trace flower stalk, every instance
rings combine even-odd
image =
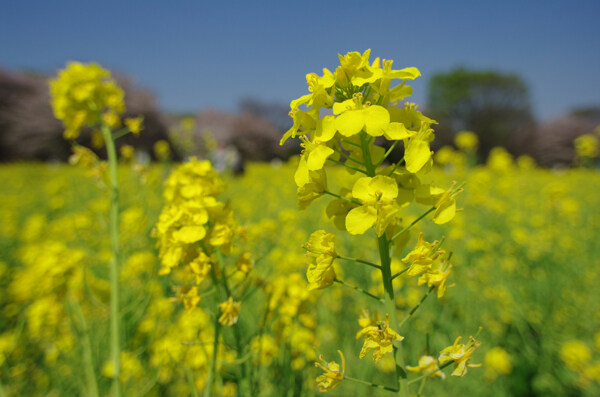
[[[101,130],[106,146],[108,160],[110,192],[110,202],[109,225],[111,239],[112,255],[110,266],[110,344],[111,360],[113,364],[114,371],[113,376],[113,396],[120,397],[120,375],[121,371],[120,360],[120,320],[119,301],[120,297],[119,288],[119,233],[118,229],[119,219],[119,192],[117,168],[117,154],[111,130],[106,124],[102,123]]]

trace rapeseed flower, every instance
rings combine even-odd
[[[49,81],[52,100],[52,107],[56,118],[62,121],[65,127],[64,137],[68,139],[76,139],[79,135],[82,128],[97,126],[102,120],[108,125],[120,125],[119,115],[125,112],[124,93],[122,89],[117,86],[109,71],[94,63],[86,64],[75,62],[70,62],[65,69],[61,70],[56,78]]]
[[[408,366],[405,368],[409,371],[414,373],[427,374],[432,378],[438,377],[445,380],[445,375],[439,368],[437,359],[432,356],[426,355],[420,357],[417,366]]]
[[[467,372],[467,368],[477,368],[482,366],[482,364],[471,364],[469,363],[472,353],[482,344],[474,338],[470,336],[470,341],[466,345],[458,343],[462,337],[458,336],[453,345],[443,349],[440,353],[439,359],[440,365],[442,365],[448,362],[454,361],[454,370],[451,375],[457,377],[463,377]]]
[[[365,339],[359,356],[361,359],[370,351],[374,349],[373,354],[373,358],[376,363],[386,354],[393,351],[393,341],[401,341],[405,338],[389,327],[389,316],[387,313],[385,321],[381,321],[376,325],[368,325],[356,334],[356,338],[364,337]]]
[[[311,234],[308,243],[304,246],[307,250],[306,256],[311,260],[306,274],[309,283],[307,289],[311,290],[324,288],[330,286],[333,282],[336,276],[333,266],[333,261],[337,258],[337,254],[335,250],[334,235],[327,233],[322,229]]]
[[[462,131],[458,132],[454,138],[454,142],[457,148],[465,152],[476,152],[479,144],[478,136],[474,132],[468,131]]]
[[[352,190],[352,196],[360,201],[362,205],[350,210],[346,217],[346,230],[351,234],[363,234],[370,228],[375,225],[375,229],[378,236],[381,236],[389,225],[395,222],[399,208],[395,200],[398,195],[398,188],[393,178],[380,175],[372,178],[368,177],[364,177],[357,180]]]
[[[344,378],[345,370],[345,359],[343,354],[339,349],[338,351],[341,361],[341,370],[339,364],[334,361],[328,362],[325,361],[322,355],[318,356],[321,363],[315,361],[315,366],[322,369],[324,373],[316,378],[317,384],[320,392],[328,392],[333,390],[338,387]]]
[[[237,302],[233,301],[233,297],[230,296],[228,300],[219,304],[220,309],[222,313],[218,320],[221,325],[228,326],[232,326],[237,323],[240,309],[241,309],[241,302]]]

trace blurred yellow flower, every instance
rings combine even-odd
[[[225,326],[232,326],[237,323],[238,319],[239,312],[241,308],[241,302],[237,302],[233,301],[233,297],[230,296],[228,300],[219,304],[220,309],[222,313],[218,321]]]
[[[454,139],[454,142],[457,148],[463,151],[468,152],[473,152],[477,150],[479,142],[478,137],[474,132],[468,131],[462,131],[457,133]]]
[[[125,118],[124,123],[129,130],[135,135],[139,135],[139,134],[143,128],[143,118],[141,115],[140,117],[132,118]]]
[[[417,367],[410,366],[406,366],[407,370],[414,373],[428,374],[432,378],[438,377],[445,380],[445,375],[440,369],[439,371],[438,362],[436,358],[432,356],[425,355],[420,357],[418,363]]]
[[[592,353],[588,346],[584,343],[578,340],[571,340],[562,344],[560,351],[560,357],[565,363],[567,367],[573,370],[581,370],[587,363],[591,361],[592,357]]]
[[[65,69],[61,70],[56,78],[49,81],[52,100],[52,107],[56,118],[63,121],[65,128],[64,136],[68,139],[76,139],[79,135],[82,128],[95,126],[103,120],[106,124],[112,127],[120,124],[119,115],[125,111],[124,96],[123,90],[116,85],[109,72],[95,63],[85,64],[77,62],[70,62]]]
[[[497,346],[491,349],[486,352],[484,360],[485,368],[484,377],[489,380],[493,380],[500,375],[506,375],[511,373],[513,368],[511,362],[511,358],[508,352],[502,348]]]

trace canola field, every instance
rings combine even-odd
[[[456,197],[460,210],[453,221],[441,227],[418,223],[411,232],[408,248],[416,242],[420,230],[431,240],[447,236],[444,248],[453,253],[452,285],[440,300],[430,295],[402,328],[407,365],[416,367],[419,356],[451,346],[457,336],[479,333],[480,347],[473,352],[472,363],[483,363],[482,368],[470,368],[464,378],[428,379],[426,395],[466,395],[489,396],[550,395],[593,396],[600,392],[600,269],[598,265],[600,225],[599,203],[600,177],[595,170],[579,169],[553,171],[512,163],[509,157],[500,153],[485,166],[473,168],[435,169],[428,178],[446,186],[452,180],[465,181],[465,191]],[[85,395],[93,379],[101,396],[109,393],[111,378],[108,341],[110,236],[108,229],[109,194],[106,184],[88,176],[86,170],[66,165],[14,164],[0,167],[0,284],[0,377],[3,396]],[[242,258],[245,252],[252,253],[253,285],[244,286],[243,270],[231,275],[232,290],[239,283],[247,295],[238,317],[242,357],[237,356],[233,329],[222,330],[215,395],[236,395],[239,366],[245,366],[251,390],[259,396],[319,395],[315,380],[323,371],[313,366],[319,355],[340,362],[336,349],[344,352],[347,375],[385,386],[395,365],[389,354],[376,364],[369,356],[359,360],[362,340],[356,338],[363,309],[377,303],[349,286],[336,283],[325,289],[307,290],[307,259],[302,246],[317,228],[334,234],[337,251],[349,257],[378,261],[371,247],[375,234],[351,237],[338,231],[327,218],[325,204],[318,201],[299,212],[293,179],[297,164],[250,164],[242,177],[224,176],[225,186],[220,198],[233,209],[243,237],[230,256]],[[199,395],[205,386],[214,335],[210,309],[189,306],[171,277],[159,275],[160,263],[155,230],[164,201],[164,182],[175,166],[166,163],[143,169],[120,166],[121,306],[121,381],[124,395]],[[334,264],[337,277],[374,295],[383,296],[378,270],[340,259]],[[398,279],[396,303],[401,314],[418,304],[428,290],[414,279]],[[330,395],[389,395],[387,391],[344,380]],[[392,256],[392,268],[400,268],[408,249]],[[333,168],[329,180],[341,185],[345,174]],[[206,302],[216,298],[209,289],[200,297]],[[416,218],[417,212],[405,216]]]
[[[299,139],[302,152],[287,163],[249,164],[243,176],[218,173],[209,160],[192,157],[180,165],[171,163],[169,143],[159,140],[154,147],[157,163],[141,163],[134,147],[115,143],[124,135],[144,133],[143,117],[125,117],[124,93],[105,69],[96,64],[71,63],[49,82],[54,115],[62,121],[73,151],[68,164],[9,164],[0,166],[0,396],[309,396],[325,393],[340,396],[597,396],[600,392],[600,269],[598,263],[600,176],[593,167],[599,143],[592,133],[575,142],[578,168],[558,171],[537,168],[530,157],[513,158],[503,148],[493,148],[485,165],[476,166],[477,134],[463,130],[455,135],[455,147],[431,151],[436,121],[425,116],[414,103],[401,102],[413,92],[406,82],[421,76],[417,68],[392,69],[392,60],[373,59],[368,51],[342,54],[336,72],[307,73],[308,93],[290,102],[292,126],[280,140]],[[106,150],[107,162],[78,141],[82,133],[89,135],[93,148]]]

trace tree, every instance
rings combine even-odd
[[[428,104],[429,114],[439,122],[436,130],[442,144],[450,144],[455,134],[461,130],[475,131],[479,135],[481,155],[486,156],[493,146],[503,146],[518,154],[531,151],[523,146],[523,131],[531,131],[533,122],[527,86],[519,76],[514,74],[505,74],[494,71],[476,71],[458,67],[450,72],[435,74],[429,82],[428,93]]]

